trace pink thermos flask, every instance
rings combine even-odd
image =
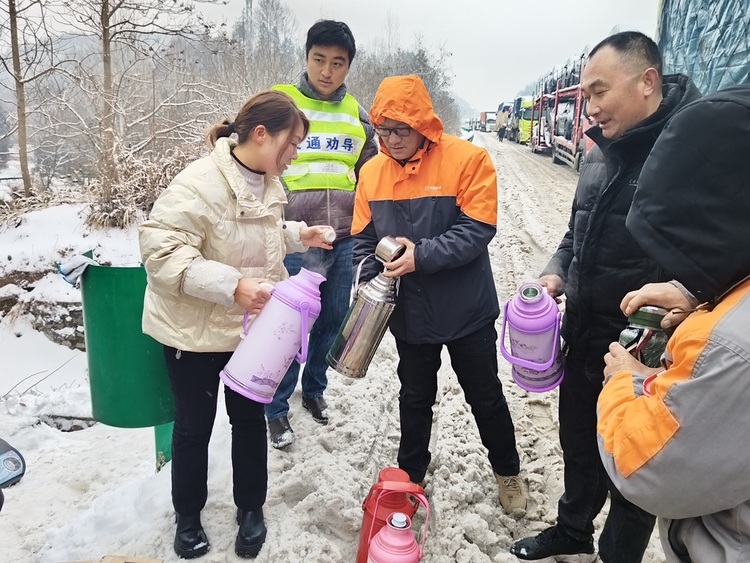
[[[422,557],[426,531],[426,520],[422,533],[422,545],[418,544],[411,530],[411,519],[405,513],[395,512],[388,517],[386,524],[372,539],[369,546],[367,563],[418,563]]]

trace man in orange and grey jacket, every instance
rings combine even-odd
[[[626,296],[622,308],[627,314],[645,303],[693,312],[676,328],[663,357],[664,369],[646,368],[616,343],[611,344],[604,371],[606,383],[598,399],[599,448],[604,466],[616,487],[628,500],[659,517],[660,537],[668,563],[737,563],[750,561],[750,408],[750,222],[750,86],[737,86],[705,97],[678,110],[659,138],[643,168],[626,224],[638,244],[681,284],[651,284]]]
[[[507,512],[526,506],[525,492],[519,476],[519,461],[511,418],[498,376],[495,322],[499,309],[487,247],[496,232],[497,192],[495,168],[485,150],[443,132],[442,123],[434,112],[428,92],[418,76],[387,77],[378,88],[369,116],[380,138],[381,152],[361,168],[352,224],[354,265],[373,253],[381,237],[392,235],[408,249],[401,257],[385,265],[387,277],[402,277],[396,305],[389,327],[396,340],[399,355],[398,374],[401,384],[399,399],[401,435],[397,461],[415,483],[423,482],[431,457],[429,444],[441,349],[445,345],[472,412],[500,488],[500,501]],[[362,282],[376,276],[380,266],[372,259],[363,263]]]

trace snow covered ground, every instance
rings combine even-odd
[[[97,424],[75,432],[62,432],[46,422],[58,416],[91,417],[85,354],[55,344],[33,329],[25,319],[9,313],[0,322],[0,436],[20,450],[26,458],[28,471],[19,484],[5,490],[6,501],[0,517],[0,562],[51,563],[98,558],[107,554],[153,557],[176,563],[172,547],[174,523],[170,497],[169,467],[155,473],[153,429],[120,429]],[[396,349],[388,334],[365,378],[354,381],[329,370],[330,425],[319,427],[301,407],[299,392],[292,396],[290,418],[299,440],[285,452],[269,449],[269,489],[265,512],[269,535],[257,562],[354,562],[362,513],[361,503],[382,466],[394,465],[399,437],[397,400]],[[431,447],[433,458],[425,484],[431,512],[423,561],[473,563],[516,562],[506,551],[513,540],[543,529],[555,521],[557,501],[562,491],[562,458],[557,436],[557,393],[529,394],[511,383],[508,364],[500,357],[502,380],[515,424],[523,475],[530,487],[528,511],[506,516],[498,504],[497,487],[475,426],[446,354],[441,371]],[[498,142],[492,134],[476,134],[474,142],[487,147],[498,169],[500,213],[497,236],[489,246],[500,299],[512,296],[520,282],[535,278],[564,233],[577,176],[568,167],[558,166],[518,145]],[[64,206],[28,214],[20,225],[0,232],[0,279],[18,271],[49,271],[30,291],[10,288],[25,300],[78,301],[78,292],[53,273],[55,263],[93,247],[97,259],[121,266],[139,261],[135,230],[91,232],[84,227],[78,206]],[[233,550],[236,528],[231,491],[230,436],[227,418],[221,404],[210,449],[209,498],[202,518],[212,546],[202,563],[238,562]],[[664,559],[655,533],[644,561],[658,563]]]

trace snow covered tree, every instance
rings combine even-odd
[[[24,196],[29,197],[32,193],[32,181],[29,163],[29,146],[28,119],[30,111],[27,101],[27,87],[60,67],[64,61],[57,60],[46,17],[48,4],[46,0],[7,0],[0,8],[0,36],[2,43],[9,42],[0,46],[0,66],[11,78],[11,86],[3,84],[3,89],[11,90],[14,98],[13,104],[16,110],[15,126],[12,131],[16,133],[19,150],[19,159],[24,189]]]
[[[185,62],[180,60],[181,53],[169,49],[170,40],[184,38],[194,41],[205,40],[213,28],[195,10],[195,3],[191,0],[175,0],[168,2],[157,0],[62,0],[63,11],[58,17],[79,36],[96,38],[98,64],[94,65],[90,58],[82,58],[72,74],[73,79],[90,100],[95,111],[96,120],[92,128],[96,134],[95,148],[100,164],[98,172],[104,201],[111,198],[110,186],[120,179],[118,160],[121,154],[133,141],[124,137],[125,129],[133,118],[148,122],[156,108],[157,100],[150,99],[146,91],[150,85],[152,96],[163,71]],[[149,64],[152,68],[144,79],[143,68]],[[143,104],[152,104],[149,112]]]

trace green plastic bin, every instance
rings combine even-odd
[[[104,424],[124,428],[157,427],[174,421],[174,405],[161,344],[142,332],[141,321],[146,283],[146,275],[143,266],[124,267],[89,265],[82,274],[81,285],[84,330],[89,373],[93,417]]]

